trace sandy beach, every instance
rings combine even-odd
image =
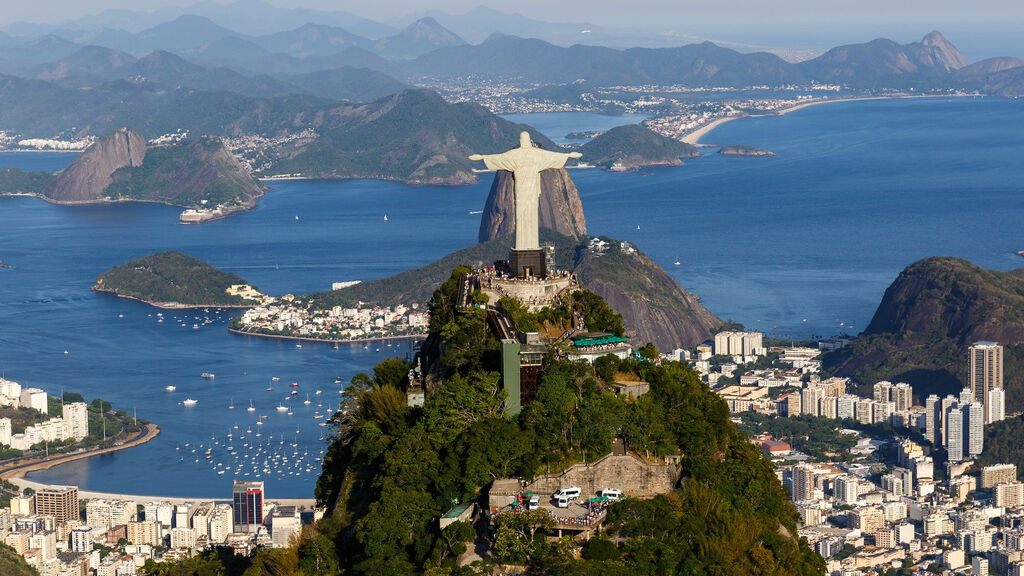
[[[682,138],[683,142],[693,145],[701,145],[708,146],[712,144],[701,143],[701,139],[718,126],[736,119],[771,116],[782,116],[801,109],[822,104],[833,103],[890,99],[897,98],[919,98],[928,96],[873,96],[869,97],[855,97],[832,99],[814,99],[801,102],[789,107],[781,109],[772,113],[760,114],[742,114],[718,118],[707,124],[687,134]]]

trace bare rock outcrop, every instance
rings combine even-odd
[[[631,245],[623,248],[614,245],[608,251],[598,252],[588,247],[579,247],[576,259],[576,271],[584,287],[600,296],[617,312],[623,316],[623,322],[634,345],[640,346],[650,341],[663,351],[694,346],[708,339],[722,325],[721,321],[700,304],[699,297],[688,292],[660,266]]]
[[[541,171],[541,184],[542,188],[539,210],[539,225],[577,240],[583,238],[587,232],[583,209],[578,190],[565,168]],[[478,238],[481,243],[513,233],[515,222],[514,189],[514,178],[511,172],[504,171],[496,171],[482,217]]]
[[[72,164],[58,175],[46,194],[51,200],[58,202],[88,202],[103,198],[105,189],[112,183],[112,174],[120,168],[141,166],[146,154],[146,141],[141,135],[126,128],[120,128],[115,132],[98,140],[87,148]]]

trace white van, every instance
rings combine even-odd
[[[554,493],[553,498],[556,501],[562,498],[568,499],[570,501],[577,499],[581,494],[581,489],[576,486],[568,486],[560,489]]]
[[[555,504],[558,508],[568,508],[571,502],[570,498],[563,496],[554,496],[553,500]]]
[[[614,502],[620,500],[622,495],[621,491],[617,489],[611,488],[606,488],[599,491],[598,495],[602,497],[607,498],[610,502]]]
[[[527,502],[527,510],[530,511],[538,509],[540,506],[540,501],[539,496],[535,495],[531,495]]]

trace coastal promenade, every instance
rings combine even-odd
[[[349,344],[375,342],[407,339],[426,338],[427,333],[406,334],[366,338],[350,339],[340,339],[320,338],[301,336],[270,334],[256,332],[252,332],[228,327],[228,332],[239,335],[255,337],[297,341],[304,342],[318,342],[332,344]]]
[[[79,499],[92,499],[123,500],[141,503],[156,501],[167,502],[174,504],[181,504],[189,502],[199,502],[232,503],[230,496],[218,498],[212,497],[172,497],[156,495],[146,495],[113,493],[79,490]],[[280,505],[294,506],[311,510],[315,507],[315,498],[296,499],[269,498],[265,500]],[[37,491],[51,486],[19,477],[8,480],[20,488],[31,488]]]
[[[119,442],[112,446],[97,449],[78,451],[67,454],[59,454],[48,457],[35,458],[27,460],[21,460],[4,465],[0,465],[0,480],[6,480],[16,484],[28,472],[48,469],[61,464],[130,448],[146,443],[156,437],[160,433],[159,426],[149,423],[137,434],[127,441]]]
[[[156,437],[160,433],[158,425],[150,423],[138,434],[129,440],[110,447],[68,454],[61,454],[46,458],[37,458],[26,461],[21,461],[0,467],[0,480],[6,480],[22,489],[31,488],[36,491],[52,486],[27,479],[23,476],[31,471],[42,470],[77,460],[131,448],[145,443]],[[138,502],[164,501],[176,504],[188,502],[209,501],[220,503],[231,503],[230,497],[225,498],[201,497],[171,497],[154,495],[124,494],[79,490],[79,497],[84,499],[128,500]],[[310,509],[315,507],[315,498],[291,499],[283,499],[267,498],[268,502]]]

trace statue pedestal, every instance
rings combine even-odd
[[[511,273],[515,278],[524,278],[531,277],[544,279],[547,276],[545,252],[541,249],[525,250],[517,250],[513,249],[510,254],[509,265]]]

